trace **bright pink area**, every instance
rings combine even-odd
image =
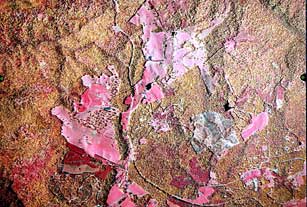
[[[262,178],[263,178],[269,182],[269,183],[261,185],[261,188],[270,188],[274,187],[275,183],[275,179],[279,178],[278,177],[271,169],[267,168],[262,168],[264,169],[254,169],[244,172],[241,176],[241,178],[245,185],[250,185],[254,179],[258,180]]]
[[[133,183],[129,185],[127,191],[130,192],[135,195],[139,197],[141,197],[149,193],[145,191],[142,187],[135,183]]]
[[[250,182],[254,179],[256,179],[262,176],[261,170],[259,169],[252,169],[254,170],[250,170],[246,172],[244,172],[241,176],[241,178],[242,180],[245,184]]]
[[[81,103],[74,103],[75,109],[75,113],[70,112],[62,106],[59,106],[52,109],[51,113],[56,116],[63,122],[62,129],[62,134],[70,144],[82,149],[92,157],[99,156],[116,164],[120,159],[120,155],[115,136],[115,132],[112,118],[117,115],[116,109],[114,108],[105,111],[105,107],[110,108],[111,106],[111,100],[117,93],[119,84],[118,75],[112,65],[107,68],[112,72],[112,76],[101,75],[100,77],[92,77],[87,75],[82,77],[83,85],[89,88],[81,95]],[[106,120],[105,115],[110,118]]]
[[[128,197],[120,204],[120,207],[136,207],[136,206],[132,200]]]
[[[213,195],[212,194],[216,191],[211,187],[200,187],[198,190],[198,197],[195,199],[187,199],[187,201],[192,202],[190,203],[201,205],[209,202],[209,197]]]
[[[283,207],[306,207],[306,196],[304,199],[298,200],[292,200],[287,202],[283,204]]]
[[[147,42],[150,38],[151,34],[151,32],[157,29],[157,24],[155,14],[152,9],[147,8],[150,6],[144,6],[148,4],[149,3],[144,3],[144,5],[140,8],[136,14],[130,21],[130,22],[134,24],[139,25],[141,24],[143,27],[143,33],[142,38],[143,42]],[[144,55],[147,56],[147,54]]]
[[[111,95],[105,87],[101,85],[97,84],[92,84],[91,87],[84,92],[81,97],[81,103],[86,109],[91,107],[103,105],[110,105],[110,101]]]
[[[110,161],[117,163],[120,159],[120,154],[118,149],[116,140],[114,138],[115,132],[111,124],[106,128],[100,132],[93,133],[93,129],[88,128],[80,124],[77,119],[70,116],[67,110],[60,106],[52,109],[52,114],[56,116],[63,122],[62,129],[62,134],[66,139],[70,143],[80,148],[84,149],[86,153],[87,153],[94,158],[96,154]]]
[[[192,178],[198,183],[206,184],[209,180],[209,171],[207,170],[203,170],[199,164],[197,158],[195,157],[191,159],[189,163],[189,168],[190,166],[189,172]]]
[[[125,129],[125,132],[128,128],[130,115],[131,115],[132,110],[129,109],[128,111],[124,112],[122,112],[121,117],[122,117],[121,120],[121,124],[124,131]]]
[[[148,61],[145,64],[145,68],[143,74],[143,80],[145,84],[151,83],[155,81],[158,78],[164,78],[167,74],[166,68],[161,66],[162,65],[158,62]]]
[[[263,112],[252,118],[251,123],[251,124],[246,127],[242,132],[242,134],[241,134],[244,140],[247,140],[247,138],[259,131],[263,130],[268,124],[269,119],[268,114],[267,112]]]
[[[114,205],[118,206],[117,203],[126,196],[122,191],[117,185],[115,185],[110,189],[107,200],[107,204],[110,206],[114,206]]]
[[[164,19],[163,16],[168,14],[163,12],[159,14],[160,19],[157,18],[155,11],[156,10],[150,9],[150,3],[145,3],[131,20],[132,23],[143,26],[143,32],[142,39],[145,44],[143,51],[144,55],[148,60],[146,64],[153,61],[156,65],[159,64],[159,77],[161,78],[165,76],[169,65],[173,65],[172,77],[168,81],[169,84],[173,82],[176,78],[180,77],[187,72],[188,68],[196,66],[202,68],[205,58],[206,51],[203,44],[199,41],[196,33],[190,34],[191,32],[177,30],[173,35],[170,31],[162,31],[157,32],[156,29],[161,26],[161,18]],[[171,2],[173,3],[168,2],[168,6],[172,5],[179,8],[184,8],[187,6],[185,2]],[[184,42],[190,42],[195,49],[184,47]],[[145,68],[143,80],[146,82],[147,65]],[[156,1],[153,1],[152,5],[156,5]]]
[[[149,40],[147,42],[144,49],[143,49],[145,57],[149,58],[148,57],[150,56],[152,60],[159,60],[163,59],[163,46],[164,36],[165,36],[164,32],[154,33],[155,32],[150,32]]]
[[[143,99],[143,103],[148,104],[148,103],[152,103],[156,101],[160,100],[165,97],[164,96],[162,89],[159,85],[155,84],[151,87],[151,89],[146,91],[145,93],[146,95],[145,94],[145,99]]]

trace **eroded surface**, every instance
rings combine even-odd
[[[54,1],[0,1],[0,31],[0,130],[1,190],[0,203],[13,206],[104,206],[141,207],[170,206],[306,206],[306,86],[301,76],[305,73],[305,32],[305,1],[243,0],[172,1],[164,0],[130,1]]]

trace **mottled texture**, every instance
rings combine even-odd
[[[0,83],[0,206],[118,206],[122,207],[247,206],[293,207],[306,205],[306,83],[299,78],[306,72],[306,43],[305,0],[282,1],[278,0],[145,0],[122,1],[90,0],[75,1],[43,0],[1,0],[0,5],[0,75],[4,78]]]

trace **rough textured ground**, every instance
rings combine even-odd
[[[306,49],[305,0],[182,0],[174,1],[168,0],[98,1],[42,0],[16,1],[0,0],[0,206],[120,206],[124,207],[185,206],[294,206],[306,206],[306,76],[302,76],[306,71]]]

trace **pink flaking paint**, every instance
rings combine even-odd
[[[139,197],[141,197],[149,193],[145,191],[142,187],[135,183],[133,183],[129,185],[127,189],[127,191]]]
[[[259,131],[263,130],[268,124],[269,120],[268,114],[267,112],[263,112],[252,118],[251,123],[251,124],[246,127],[242,132],[241,134],[244,140],[247,140],[247,138]]]
[[[119,201],[125,197],[126,197],[125,193],[117,186],[119,185],[113,185],[109,192],[108,196],[107,201],[106,201],[109,206],[119,206],[118,203]]]

